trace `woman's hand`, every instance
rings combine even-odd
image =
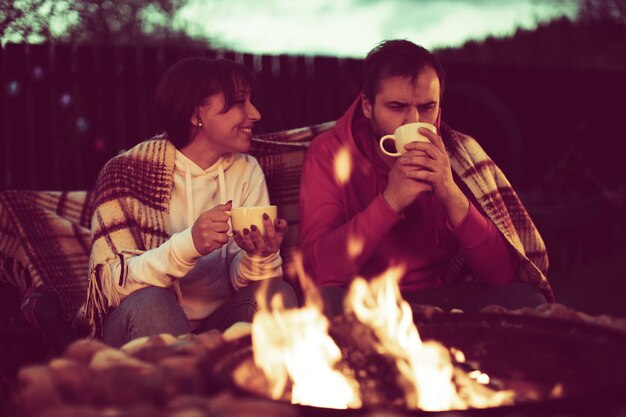
[[[201,214],[195,222],[191,231],[194,245],[196,249],[201,255],[205,255],[221,247],[228,242],[228,237],[227,233],[229,229],[229,223],[228,225],[229,216],[226,212],[231,210],[233,203],[229,201],[228,203],[217,206]]]
[[[266,232],[264,237],[256,225],[252,225],[250,229],[244,228],[243,233],[233,232],[233,237],[238,246],[244,250],[250,255],[259,256],[266,256],[278,252],[288,228],[287,220],[277,218],[273,224],[267,213],[262,216]]]

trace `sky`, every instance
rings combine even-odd
[[[301,0],[191,0],[181,11],[179,23],[191,34],[209,37],[216,46],[243,52],[266,54],[330,55],[348,57],[361,57],[381,40],[392,38],[407,38],[430,49],[459,46],[469,39],[481,40],[490,35],[498,37],[513,34],[517,28],[533,28],[540,22],[564,15],[575,16],[578,0]]]

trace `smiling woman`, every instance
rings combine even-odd
[[[118,346],[138,337],[167,333],[178,335],[192,331],[223,330],[235,322],[251,320],[257,309],[256,296],[263,280],[268,282],[268,298],[280,292],[289,306],[296,306],[297,300],[291,287],[282,280],[282,261],[278,251],[287,230],[287,223],[284,219],[264,220],[264,236],[255,225],[230,237],[229,211],[237,206],[269,206],[269,197],[263,173],[256,159],[243,153],[249,151],[253,125],[261,116],[250,100],[256,82],[252,72],[240,64],[222,59],[188,58],[173,65],[160,80],[155,99],[157,111],[166,132],[141,143],[109,161],[100,173],[96,188],[96,206],[92,222],[93,242],[90,263],[87,314],[95,334],[111,345]]]

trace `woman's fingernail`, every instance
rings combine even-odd
[[[251,232],[246,228],[244,228],[243,231],[245,235],[247,235]]]
[[[268,221],[269,217],[266,212],[265,214],[264,212],[263,217],[266,221],[267,219]]]
[[[257,229],[258,228],[254,225],[250,225],[252,226],[250,227],[252,231],[256,231]]]

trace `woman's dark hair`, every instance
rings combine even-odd
[[[194,57],[181,60],[168,69],[160,80],[155,93],[155,110],[161,124],[171,142],[178,148],[185,146],[189,141],[192,128],[200,129],[192,125],[191,118],[197,106],[201,105],[206,98],[221,92],[224,94],[225,104],[221,112],[226,112],[235,104],[237,91],[242,88],[253,90],[257,88],[255,74],[246,67],[233,61],[222,59],[211,59],[200,57]]]
[[[364,61],[364,81],[363,92],[372,104],[379,89],[380,81],[388,77],[401,76],[409,76],[414,80],[421,71],[426,67],[431,67],[436,73],[439,79],[440,85],[440,99],[443,95],[445,74],[442,66],[436,56],[426,49],[407,40],[384,40],[368,53]]]

